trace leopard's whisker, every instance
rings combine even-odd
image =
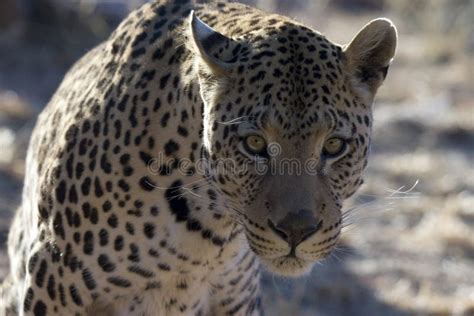
[[[225,125],[242,124],[240,123],[251,121],[255,117],[251,116],[241,116],[239,117],[238,117],[228,121],[215,121],[219,124]],[[246,118],[248,118],[252,119],[250,120]]]

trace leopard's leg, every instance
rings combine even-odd
[[[86,315],[86,306],[90,305],[93,298],[84,291],[79,267],[72,267],[74,260],[72,254],[61,253],[56,249],[48,245],[48,243],[36,241],[32,246],[26,257],[25,275],[18,286],[18,315]]]
[[[255,254],[249,250],[242,254],[238,264],[232,265],[216,278],[211,296],[212,308],[212,315],[253,315],[257,316],[264,315],[261,306],[260,283],[260,264]]]

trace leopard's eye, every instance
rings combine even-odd
[[[346,141],[343,139],[338,137],[334,137],[329,139],[325,142],[323,149],[323,155],[327,157],[328,158],[335,158],[342,154],[344,151],[346,147]]]
[[[243,142],[244,147],[247,152],[253,155],[257,155],[259,156],[266,157],[267,155],[267,145],[265,140],[263,137],[256,135],[250,135],[245,138]]]

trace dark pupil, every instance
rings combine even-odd
[[[253,143],[253,145],[255,149],[256,152],[260,152],[263,151],[264,148],[261,148],[260,143],[258,140],[255,140]]]
[[[260,156],[266,156],[266,147],[264,146],[260,146],[262,145],[261,140],[255,138],[251,138],[247,143],[243,143],[246,145],[248,151]]]
[[[333,140],[329,140],[325,149],[326,154],[331,155],[335,155],[339,153],[342,148],[342,143],[335,139],[331,139]]]

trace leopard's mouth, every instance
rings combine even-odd
[[[261,262],[266,269],[275,274],[288,277],[297,277],[309,274],[315,262],[298,257],[292,253],[284,256],[270,259],[265,258],[261,258]]]

